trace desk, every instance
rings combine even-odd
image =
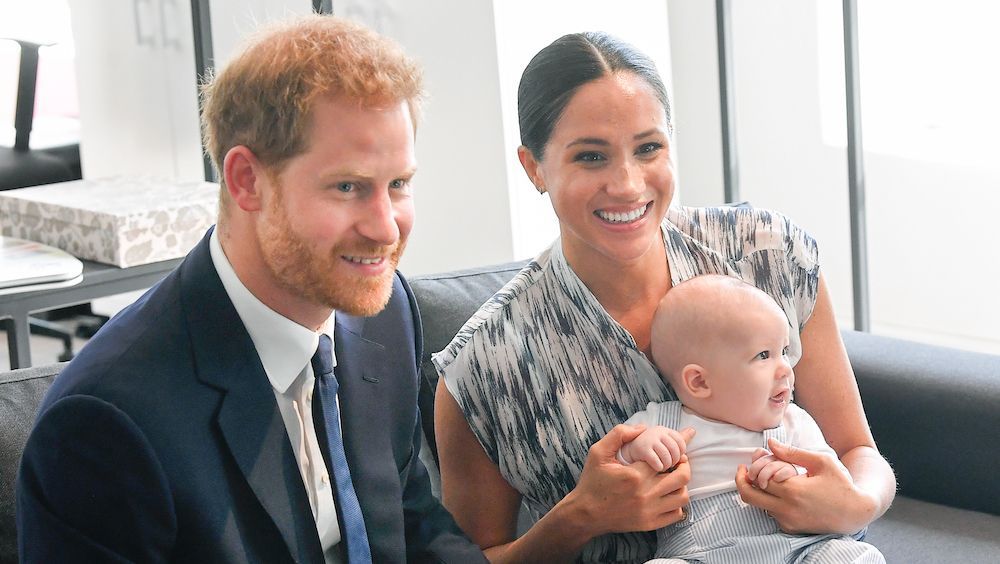
[[[179,265],[183,257],[159,262],[124,268],[84,260],[83,278],[80,283],[68,287],[0,295],[0,320],[7,333],[11,369],[31,366],[28,317],[31,313],[84,303],[103,297],[150,287]]]

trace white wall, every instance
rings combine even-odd
[[[718,72],[715,36],[714,2],[692,2],[688,0],[668,0],[669,30],[674,100],[674,153],[676,157],[676,180],[679,191],[675,201],[683,205],[696,206],[716,205],[724,201],[724,179],[722,169],[722,146]]]
[[[454,2],[446,0],[390,0],[364,1],[335,1],[336,14],[357,19],[400,42],[407,52],[423,64],[428,97],[417,137],[418,172],[414,180],[417,221],[400,269],[410,275],[512,260],[512,249],[507,174],[503,159],[504,143],[492,2]]]
[[[312,11],[312,0],[214,0],[210,2],[211,28],[215,66],[221,69],[236,52],[246,37],[256,29],[260,24],[288,16],[306,14]]]

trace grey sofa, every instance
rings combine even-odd
[[[1000,562],[1000,489],[995,480],[1000,461],[1000,356],[977,354],[853,332],[843,333],[874,434],[882,450],[896,470],[900,490],[892,509],[870,527],[867,539],[880,548],[890,562]],[[523,262],[497,266],[411,278],[424,324],[423,384],[420,399],[429,446],[423,457],[434,476],[433,391],[437,378],[428,356],[444,347],[471,314],[518,271]],[[41,398],[62,365],[56,364],[0,374],[0,563],[16,562],[13,486],[18,460]]]

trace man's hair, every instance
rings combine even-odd
[[[311,112],[320,97],[346,97],[364,107],[374,107],[406,101],[416,126],[422,96],[421,71],[417,63],[405,55],[396,43],[359,24],[335,17],[312,14],[266,25],[250,37],[243,50],[217,75],[207,77],[201,91],[203,106],[202,128],[206,150],[216,166],[222,186],[220,194],[220,212],[224,215],[229,203],[222,170],[225,156],[231,148],[241,145],[247,146],[270,173],[277,174],[289,159],[307,150]]]

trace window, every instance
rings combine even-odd
[[[859,1],[859,42],[861,106],[865,170],[871,319],[873,332],[978,351],[1000,353],[1000,299],[994,290],[1000,274],[1000,243],[995,216],[1000,206],[1000,111],[1000,74],[994,70],[1000,39],[989,26],[1000,16],[1000,6],[972,1]],[[741,195],[757,204],[783,210],[816,235],[841,325],[851,327],[850,249],[847,195],[842,3],[830,0],[792,3],[769,0],[752,4],[733,2],[735,88]]]

